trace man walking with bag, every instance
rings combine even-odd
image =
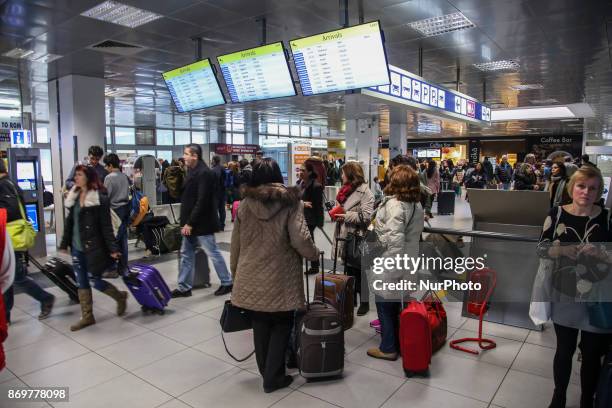
[[[222,285],[215,292],[216,296],[224,295],[232,291],[232,279],[225,262],[217,246],[214,234],[220,230],[218,214],[216,193],[218,180],[202,159],[202,151],[200,146],[196,144],[190,144],[185,147],[183,156],[187,170],[187,176],[185,180],[181,197],[181,206],[180,223],[182,227],[181,232],[184,237],[181,248],[181,260],[178,280],[179,288],[172,292],[172,298],[191,296],[194,278],[195,249],[199,245],[211,260]]]
[[[27,248],[22,249],[13,244],[16,264],[14,283],[4,294],[4,300],[7,320],[10,324],[10,312],[12,308],[14,300],[13,288],[16,286],[20,288],[27,294],[41,303],[41,311],[38,317],[40,321],[46,318],[51,314],[55,299],[54,295],[42,289],[34,280],[27,276],[27,270],[26,266],[27,258]],[[9,178],[4,160],[0,160],[0,208],[5,208],[7,213],[7,227],[13,243],[20,241],[19,237],[14,236],[16,230],[10,229],[10,223],[16,221],[27,220],[18,188]]]

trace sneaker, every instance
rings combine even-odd
[[[215,296],[220,296],[228,294],[232,292],[233,286],[231,283],[230,285],[220,286],[214,293]]]
[[[47,318],[51,313],[54,305],[55,300],[55,296],[51,295],[52,297],[48,301],[41,304],[41,311],[38,317],[38,320],[43,320]]]
[[[376,320],[373,320],[369,323],[370,327],[375,328],[380,328],[381,326],[380,320],[378,319],[374,319]]]
[[[209,283],[204,283],[202,286],[202,288],[210,288],[213,286]]]
[[[171,292],[171,297],[173,298],[188,297],[192,296],[192,291],[190,290],[186,291],[182,291],[178,289],[176,289]]]
[[[142,258],[145,259],[151,257],[153,255],[151,251],[147,249],[144,254]]]
[[[398,358],[398,353],[385,353],[381,351],[378,347],[374,347],[376,348],[371,348],[367,350],[367,355],[374,358],[386,360],[391,361],[396,361]]]

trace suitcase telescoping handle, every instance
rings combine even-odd
[[[28,253],[26,251],[26,256],[28,261],[34,265],[35,267],[41,271],[43,271],[44,267],[32,256]]]
[[[324,272],[324,251],[320,251],[319,254],[321,259],[320,260],[321,275],[322,283],[321,281],[322,286],[322,290],[324,290],[324,283],[325,279]],[[308,274],[305,274],[306,296],[307,309],[309,310],[311,304],[310,300]],[[304,259],[305,263],[305,271],[309,271],[309,264],[307,259],[306,258]]]

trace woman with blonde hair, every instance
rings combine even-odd
[[[570,204],[552,207],[545,221],[537,252],[541,258],[552,260],[554,265],[550,280],[552,288],[551,302],[550,317],[553,322],[556,335],[556,349],[553,366],[555,388],[550,408],[565,407],[567,390],[571,376],[573,359],[579,335],[580,339],[578,346],[582,352],[581,373],[581,408],[593,408],[593,399],[597,386],[602,365],[601,361],[612,342],[612,328],[603,326],[593,315],[593,302],[582,301],[583,297],[597,292],[602,282],[608,279],[611,260],[609,255],[601,244],[610,242],[612,238],[608,211],[595,204],[600,198],[604,188],[602,174],[596,169],[589,166],[583,166],[575,172],[568,183],[567,188],[572,200]],[[607,299],[594,299],[597,306],[601,306]]]

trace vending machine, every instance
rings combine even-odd
[[[34,247],[29,250],[30,255],[37,257],[46,257],[46,250],[45,227],[43,212],[43,195],[44,187],[41,174],[40,155],[40,150],[37,148],[28,148],[12,147],[8,149],[8,166],[9,176],[19,187],[22,192],[25,210],[25,214],[32,224],[37,233]]]

